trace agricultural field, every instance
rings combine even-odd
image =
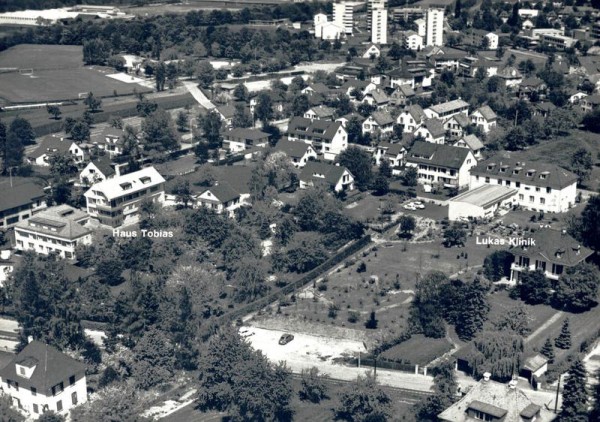
[[[120,81],[106,76],[115,73],[112,69],[94,66],[83,66],[83,55],[81,46],[55,46],[19,45],[0,53],[0,69],[5,69],[5,73],[0,73],[0,104],[40,102],[78,99],[80,94],[92,91],[98,97],[128,94],[148,90],[138,84]],[[27,74],[21,74],[28,70]]]

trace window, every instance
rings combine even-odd
[[[545,204],[545,198],[541,197],[543,198],[540,198],[540,202],[541,204]]]
[[[17,382],[15,382],[15,388],[18,392],[19,390],[19,383]]]
[[[77,405],[78,401],[77,394],[77,392],[73,392],[71,395],[72,403],[73,405]]]
[[[58,401],[57,402],[57,406],[56,404],[57,410],[57,412],[61,412],[63,409],[62,401],[60,400]]]
[[[37,404],[33,404],[33,412],[37,414],[39,414],[39,409]]]
[[[535,196],[529,196],[529,202],[533,203],[535,198],[533,197]]]
[[[546,189],[546,193],[551,193],[552,192],[552,188],[551,187],[547,187]]]
[[[536,192],[540,192],[540,188],[538,187],[536,187]]]
[[[523,194],[519,194],[519,200],[524,200],[524,195]]]
[[[25,368],[21,366],[19,368],[19,374],[24,376],[26,373]]]
[[[520,182],[515,182],[516,189],[517,188],[521,187],[520,186]]]
[[[34,387],[32,387],[30,388],[32,396],[36,396],[37,394],[37,389]]]
[[[60,393],[64,390],[64,386],[63,382],[60,383],[52,387],[52,395],[56,395]]]
[[[490,178],[488,177],[485,178],[485,183],[490,183]]]

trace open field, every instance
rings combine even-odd
[[[120,95],[133,93],[134,89],[139,92],[148,90],[137,84],[126,83],[106,76],[115,72],[111,69],[91,66],[84,67],[82,59],[82,47],[76,46],[43,46],[19,45],[0,53],[0,68],[34,69],[32,75],[19,74],[18,70],[4,73],[0,73],[0,101],[15,103],[25,103],[66,100],[79,98],[79,94],[92,91],[98,97],[112,96],[116,93]]]
[[[139,16],[155,15],[169,13],[186,13],[197,10],[238,10],[247,7],[266,5],[274,5],[288,2],[289,4],[293,0],[202,0],[187,0],[183,2],[174,4],[162,3],[137,7],[123,8],[127,13]]]

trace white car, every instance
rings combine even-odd
[[[409,204],[405,204],[403,207],[404,209],[409,210],[416,211],[417,209],[417,208],[414,204],[410,203]]]
[[[416,208],[420,209],[424,209],[425,207],[425,205],[420,201],[416,201],[412,203]]]

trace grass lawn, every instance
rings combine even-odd
[[[554,315],[558,311],[547,305],[529,305],[517,300],[511,299],[508,295],[508,291],[504,290],[491,293],[488,297],[490,305],[490,312],[488,316],[488,326],[491,326],[492,322],[497,320],[505,314],[507,310],[520,304],[522,304],[528,312],[530,319],[529,325],[530,333],[532,333]]]
[[[420,334],[413,335],[410,339],[391,348],[382,353],[381,357],[393,361],[413,364],[417,364],[421,366],[426,365],[438,357],[452,349],[452,345],[444,338],[438,339],[428,338]]]
[[[93,92],[98,97],[111,96],[115,91],[120,95],[132,93],[134,89],[138,92],[145,92],[150,90],[135,83],[125,83],[106,76],[116,72],[112,69],[95,66],[83,66],[82,46],[19,45],[0,53],[0,68],[33,69],[33,76],[23,75],[17,71],[0,74],[0,99],[10,102],[40,102],[52,100],[58,100],[77,99],[80,93]]]
[[[338,396],[347,384],[333,381],[327,382],[329,398],[317,404],[300,400],[297,393],[300,390],[301,382],[299,378],[294,378],[292,383],[295,391],[295,396],[292,402],[292,408],[294,412],[293,420],[300,421],[313,421],[317,422],[333,420],[334,415],[333,411],[339,404]],[[386,388],[385,390],[392,399],[393,410],[392,413],[394,421],[402,421],[411,422],[415,421],[412,411],[415,398],[404,393],[396,390]]]

